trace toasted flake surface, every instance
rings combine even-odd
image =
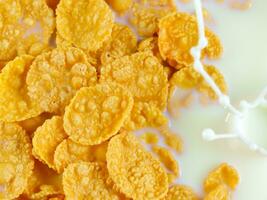
[[[168,15],[161,19],[159,23],[159,38],[158,43],[160,52],[163,58],[169,62],[173,67],[180,68],[181,63],[184,66],[189,66],[193,64],[193,58],[190,52],[191,48],[197,45],[198,39],[198,35],[197,22],[194,16],[186,13],[179,13],[175,12]],[[208,41],[208,46],[202,51],[202,56],[207,56],[212,59],[219,58],[222,53],[222,45],[216,35],[210,31],[211,30],[206,29],[206,34]]]
[[[164,200],[199,200],[200,198],[199,199],[197,195],[190,187],[182,185],[173,185],[169,190],[166,197],[165,196]],[[213,200],[215,200],[214,198]]]
[[[38,158],[41,161],[49,166],[50,168],[55,169],[54,160],[54,154],[57,147],[67,136],[63,128],[63,121],[62,117],[55,116],[55,117],[45,121],[45,123],[35,131],[34,136],[32,141],[33,145],[33,152],[34,156]]]
[[[27,94],[26,76],[33,59],[34,58],[30,56],[25,55],[16,58],[12,61],[8,62],[8,63],[1,72],[0,75],[0,120],[10,122],[20,121],[37,116],[42,112],[42,109],[38,106],[37,102],[33,101]]]
[[[88,86],[95,85],[97,80],[96,72],[95,68],[90,65],[87,60],[85,55],[82,51],[78,49],[73,47],[69,47],[64,49],[58,48],[40,55],[35,59],[31,66],[27,76],[28,93],[31,98],[38,103],[41,108],[48,112],[53,112],[60,113],[64,112],[65,106],[68,105],[71,99],[76,93],[80,88]]]
[[[99,144],[107,140],[118,132],[124,123],[127,117],[130,113],[132,109],[133,104],[133,100],[132,96],[127,89],[125,89],[119,85],[111,82],[107,82],[105,83],[99,84],[93,87],[86,88],[82,88],[76,95],[72,100],[70,104],[66,109],[64,117],[64,128],[72,140],[80,144],[89,145],[94,145]]]
[[[124,132],[112,138],[109,143],[107,153],[107,165],[110,177],[111,177],[115,184],[120,190],[123,193],[129,198],[138,199],[140,200],[145,199],[159,199],[165,196],[167,192],[168,188],[168,180],[166,172],[161,167],[159,161],[155,159],[152,155],[143,148],[138,140],[132,133]]]
[[[114,18],[111,10],[104,0],[79,0],[78,2],[74,0],[61,0],[57,8],[57,19],[56,17],[57,25],[57,29],[60,35],[66,40],[70,42],[79,48],[86,49],[91,51],[95,51],[101,47],[104,41],[110,37],[112,30]]]
[[[27,185],[27,181],[31,175],[34,165],[33,159],[31,155],[31,147],[30,140],[23,129],[19,125],[12,123],[8,123],[0,122],[0,149],[1,147],[0,156],[0,199],[13,199],[19,196],[23,192]]]
[[[69,165],[65,170],[63,174],[63,187],[67,200],[76,200],[85,199],[89,200],[102,199],[111,200],[120,199],[116,192],[109,188],[107,184],[108,173],[105,164],[100,163],[80,162],[78,163],[74,163]]]
[[[205,195],[204,200],[230,200],[231,198],[231,194],[227,187],[224,185],[218,185],[217,187],[212,190],[207,194]]]

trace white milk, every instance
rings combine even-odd
[[[227,112],[220,106],[216,104],[205,107],[196,104],[184,111],[178,120],[172,121],[172,129],[181,134],[185,144],[185,152],[176,158],[180,161],[182,172],[182,177],[177,181],[191,186],[200,193],[202,192],[202,184],[204,179],[209,171],[221,163],[226,162],[236,167],[241,177],[241,182],[233,196],[235,200],[267,200],[267,192],[266,188],[267,182],[267,157],[251,151],[239,139],[221,140],[210,142],[204,141],[201,134],[202,130],[209,127],[219,132],[229,132],[229,124],[225,123]],[[263,0],[254,1],[253,7],[247,11],[240,11],[228,9],[227,7],[206,1],[204,5],[210,12],[215,19],[216,25],[212,27],[222,40],[224,47],[224,55],[222,59],[218,61],[208,63],[214,63],[224,74],[230,89],[229,95],[234,103],[238,104],[240,100],[246,99],[253,100],[267,84],[267,11],[267,1]],[[251,112],[244,121],[247,125],[245,128],[247,136],[256,141],[263,141],[262,145],[266,145],[264,138],[267,142],[267,133],[262,130],[267,128],[265,124],[267,116],[265,109],[255,110],[250,111]],[[256,136],[251,132],[260,132]],[[260,118],[260,120],[255,119]]]

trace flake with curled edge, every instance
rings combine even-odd
[[[96,51],[102,46],[103,42],[107,40],[111,35],[113,24],[114,18],[113,14],[111,10],[104,0],[79,0],[78,2],[74,0],[61,0],[57,8],[57,19],[56,17],[57,25],[57,29],[60,35],[66,40],[73,44],[77,47],[88,50],[92,51]]]
[[[71,99],[76,93],[80,88],[88,86],[95,85],[97,80],[96,69],[88,63],[86,56],[82,51],[78,49],[73,47],[63,49],[59,48],[53,50],[49,52],[44,53],[36,57],[29,70],[26,81],[28,86],[28,95],[36,102],[38,102],[40,107],[47,112],[53,112],[60,113],[64,112],[65,106],[68,105]]]
[[[204,200],[230,200],[231,198],[231,194],[228,188],[224,185],[218,185],[218,186],[209,192],[209,193],[205,195]]]
[[[25,55],[24,56],[18,57],[11,61],[7,63],[7,65],[2,70],[0,74],[0,120],[10,122],[20,121],[34,117],[39,115],[42,111],[37,102],[33,101],[27,94],[26,76],[28,72],[29,68],[32,63],[33,57]]]
[[[31,145],[30,140],[23,129],[19,125],[12,123],[8,123],[0,122],[0,149],[1,147],[0,156],[0,199],[13,199],[17,198],[21,194],[22,194],[27,185],[27,182],[32,173],[34,165],[33,159],[31,155]]]
[[[191,48],[197,45],[198,39],[198,33],[197,22],[195,17],[189,14],[185,13],[171,13],[160,20],[159,25],[159,38],[158,43],[160,52],[163,58],[168,61],[170,65],[179,69],[181,65],[186,66],[191,66],[193,63],[193,58],[190,52]],[[221,56],[223,49],[219,39],[216,35],[206,28],[206,34],[208,41],[208,45],[204,50],[203,48],[202,57],[206,56],[212,59],[218,58]]]
[[[182,185],[175,185],[171,187],[168,192],[164,199],[165,200],[200,200],[200,198],[198,196],[190,187]]]
[[[124,88],[117,84],[110,82],[99,84],[93,87],[83,88],[79,91],[78,91],[76,95],[72,100],[70,104],[66,109],[64,116],[64,128],[70,137],[70,139],[80,144],[87,145],[94,145],[99,144],[107,140],[118,132],[123,125],[124,122],[131,111],[133,106],[133,100],[132,96],[128,90]]]
[[[106,160],[105,156],[107,147],[107,142],[102,143],[99,145],[90,146],[86,145],[82,145],[74,142],[69,139],[66,139],[60,143],[57,147],[54,156],[54,161],[56,170],[60,173],[64,171],[64,170],[69,164],[82,161],[89,162],[96,161],[105,162]]]
[[[108,172],[105,164],[95,162],[89,163],[91,162],[80,162],[74,163],[69,165],[64,171],[63,176],[63,186],[64,192],[66,196],[66,200],[77,199],[102,199],[111,200],[119,199],[119,195],[114,191],[107,185]]]
[[[0,2],[0,34],[0,60],[4,60],[8,61],[13,59],[15,56],[24,54],[25,53],[29,54],[33,52],[31,50],[36,49],[36,45],[40,45],[44,47],[49,45],[49,39],[53,32],[54,31],[55,23],[53,12],[46,4],[45,0],[38,0],[34,1],[30,0],[6,0]],[[41,51],[44,49],[40,49]]]
[[[107,165],[109,174],[111,178],[119,189],[123,193],[129,198],[138,199],[140,200],[145,199],[159,199],[165,196],[168,190],[168,180],[167,175],[163,168],[161,167],[160,162],[156,159],[148,152],[144,149],[139,141],[133,134],[128,132],[125,132],[120,134],[113,137],[110,141],[108,145],[107,155]]]
[[[151,104],[155,106],[161,110],[165,109],[167,103],[168,89],[168,85],[167,76],[164,71],[163,67],[155,56],[148,52],[139,52],[129,56],[125,56],[121,58],[117,59],[109,64],[101,68],[100,82],[113,81],[120,84],[130,91],[134,96],[135,102],[145,102]]]
[[[173,92],[175,87],[178,87],[182,89],[194,89],[194,88],[201,93],[206,95],[212,99],[212,100],[216,100],[218,98],[216,94],[213,89],[209,86],[202,76],[191,66],[190,67],[186,67],[173,74],[172,78],[170,80],[170,96]],[[205,68],[206,71],[213,79],[222,92],[225,93],[227,92],[227,86],[223,76],[218,69],[213,66],[206,65]]]
[[[35,131],[34,136],[32,140],[33,148],[33,155],[39,160],[48,165],[49,168],[55,169],[54,158],[54,153],[57,147],[67,136],[63,128],[63,121],[62,117],[56,116],[46,121],[45,122],[45,123]]]
[[[221,185],[223,185],[227,187],[228,189],[233,190],[236,188],[239,182],[239,175],[235,168],[225,163],[222,164],[212,171],[211,171],[207,177],[204,182],[204,189],[206,193],[208,193],[212,191],[217,187]]]
[[[64,200],[64,198],[63,191],[60,191],[59,189],[52,185],[44,185],[40,186],[40,191],[31,195],[30,198],[31,199],[41,200],[44,199],[44,200],[46,199],[50,200],[52,198],[57,198],[59,200]]]
[[[111,37],[111,39],[106,41],[101,49],[102,53],[101,54],[101,61],[102,65],[105,65],[118,58],[122,57],[126,55],[129,55],[135,52],[137,48],[137,40],[135,35],[128,26],[123,25],[115,23],[113,27]]]
[[[159,108],[151,104],[147,103],[139,102],[135,102],[131,113],[126,120],[124,125],[123,128],[127,130],[135,130],[146,127],[153,127],[155,128],[160,127],[167,124],[168,123],[168,119],[167,118]]]
[[[153,145],[152,147],[152,151],[156,154],[158,158],[163,165],[171,174],[175,175],[175,179],[176,178],[180,176],[179,165],[175,158],[171,152],[171,151],[163,147],[157,145]]]

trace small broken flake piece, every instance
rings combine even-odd
[[[94,87],[85,87],[78,91],[76,95],[72,100],[70,104],[66,109],[64,116],[64,128],[72,140],[80,144],[87,145],[94,145],[99,144],[107,140],[118,132],[123,125],[126,119],[129,115],[132,109],[133,105],[133,100],[132,96],[128,90],[124,88],[117,84],[110,82],[99,84]]]
[[[166,194],[168,190],[168,179],[167,175],[165,171],[161,166],[159,161],[153,157],[150,153],[146,151],[136,137],[132,133],[124,132],[118,135],[117,135],[111,139],[108,145],[107,155],[107,165],[109,174],[115,184],[120,190],[123,193],[129,198],[141,200],[146,199],[158,199],[163,198]]]
[[[72,0],[61,0],[58,6],[56,11],[57,15],[56,22],[57,20],[57,29],[60,35],[67,41],[73,43],[77,47],[87,50],[94,51],[98,50],[102,45],[111,35],[113,24],[114,18],[113,14],[111,10],[104,0],[78,0],[80,1]]]
[[[66,196],[66,200],[81,199],[85,199],[92,200],[96,199],[115,200],[119,200],[120,195],[118,194],[111,188],[107,184],[108,172],[105,164],[93,162],[92,163],[88,162],[80,162],[74,163],[69,165],[64,171],[63,176],[63,186],[64,192]]]
[[[13,122],[20,121],[34,117],[39,115],[43,111],[40,107],[37,102],[32,100],[27,94],[26,76],[28,72],[29,68],[32,63],[33,57],[31,56],[26,55],[17,57],[13,60],[7,63],[7,65],[2,70],[0,74],[0,121]]]
[[[55,116],[55,117],[45,121],[45,123],[35,131],[34,136],[32,141],[33,147],[33,153],[35,157],[49,166],[50,168],[55,169],[54,158],[54,153],[57,147],[67,136],[63,128],[63,121],[62,117]]]
[[[207,177],[204,182],[204,189],[206,193],[208,193],[212,191],[221,185],[225,185],[228,189],[233,190],[236,188],[239,182],[239,177],[238,173],[235,168],[225,163],[222,164],[212,171],[211,171]]]
[[[119,24],[114,24],[112,31],[111,37],[112,38],[106,41],[101,49],[101,61],[102,65],[105,65],[118,58],[122,57],[126,55],[129,55],[135,52],[137,48],[137,39],[135,35],[128,26],[123,25]]]
[[[40,107],[47,112],[63,113],[66,105],[68,105],[71,99],[76,93],[79,89],[83,87],[95,85],[97,81],[97,77],[95,68],[88,63],[86,56],[80,49],[72,47],[62,49],[60,48],[53,49],[52,51],[38,55],[32,64],[28,73],[26,81],[28,86],[28,93],[31,98],[36,102],[38,102]]]
[[[159,140],[159,138],[157,134],[155,133],[149,132],[147,132],[141,135],[141,139],[147,144],[157,144]]]
[[[0,122],[0,147],[1,151],[0,152],[0,199],[14,199],[18,197],[23,192],[27,185],[27,182],[32,173],[34,165],[33,159],[31,155],[31,147],[30,140],[24,130],[18,125],[14,123],[8,123]]]
[[[170,65],[178,69],[182,66],[180,65],[189,66],[193,64],[193,58],[190,51],[192,47],[196,46],[198,41],[198,35],[197,22],[195,17],[189,14],[185,13],[172,13],[162,18],[159,23],[159,36],[158,43],[160,52],[162,57],[169,62]],[[222,53],[223,49],[219,39],[214,33],[207,29],[206,30],[206,34],[208,41],[208,45],[204,50],[203,48],[202,57],[207,56],[212,59],[215,59],[220,57]]]
[[[190,187],[182,185],[173,185],[169,190],[167,194],[164,198],[164,200],[200,200],[200,198],[198,196]],[[222,199],[215,199],[218,200],[224,200]],[[214,198],[213,200],[215,200]]]
[[[201,93],[207,95],[210,99],[215,100],[218,98],[215,92],[214,91],[205,80],[201,75],[201,74],[196,71],[192,66],[188,66],[190,67],[185,67],[173,74],[173,75],[169,82],[170,84],[170,97],[173,92],[176,86],[182,89],[195,89]],[[227,86],[225,80],[223,76],[218,69],[213,66],[205,65],[205,69],[210,76],[218,86],[223,93],[227,93]]]
[[[133,1],[134,0],[106,0],[106,1],[114,10],[120,14],[125,12],[129,10],[131,8]]]

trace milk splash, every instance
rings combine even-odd
[[[199,40],[197,45],[191,49],[191,54],[195,60],[193,65],[196,71],[199,72],[214,91],[219,99],[219,103],[233,115],[233,127],[234,131],[233,133],[217,134],[211,129],[207,129],[203,130],[202,135],[204,140],[211,141],[221,139],[228,139],[237,138],[247,145],[251,150],[256,151],[262,154],[267,156],[267,149],[253,142],[250,138],[246,136],[244,128],[244,117],[249,111],[249,110],[257,108],[261,106],[267,106],[267,101],[265,98],[267,94],[267,86],[254,102],[250,103],[246,101],[240,101],[241,112],[233,106],[230,101],[230,97],[222,93],[220,89],[209,75],[204,69],[203,65],[201,62],[201,52],[207,45],[207,39],[205,36],[205,29],[202,8],[201,0],[194,0],[195,10],[197,19],[199,36]]]

